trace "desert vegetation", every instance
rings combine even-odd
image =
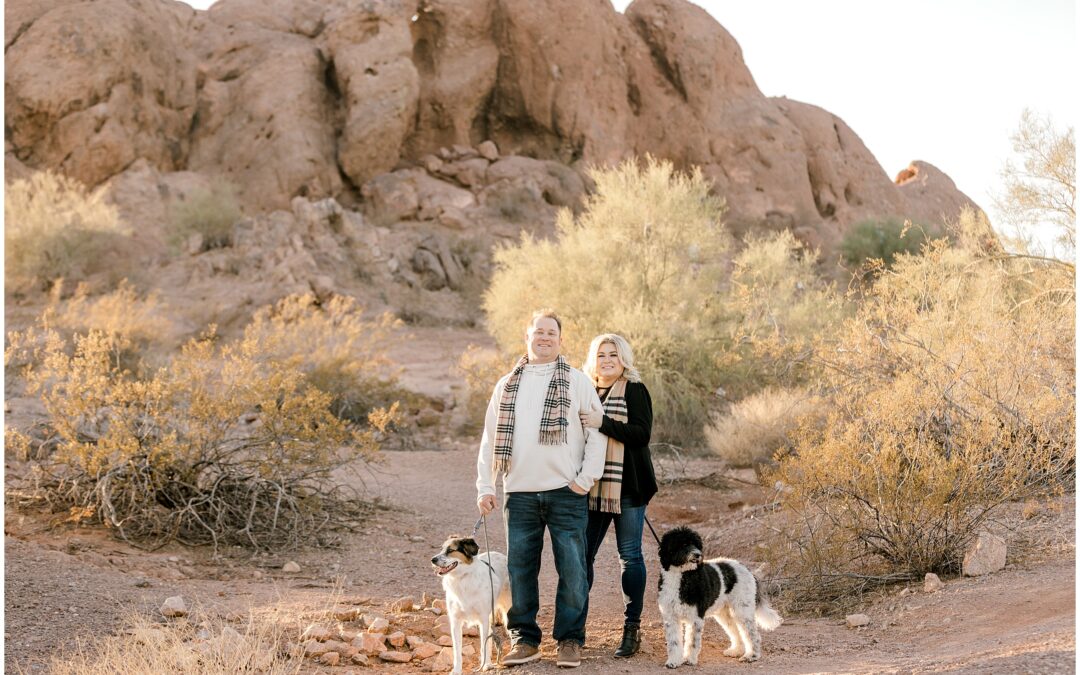
[[[74,284],[95,276],[104,277],[110,285],[132,274],[137,266],[136,249],[129,236],[130,229],[119,217],[115,207],[106,203],[104,191],[91,192],[74,179],[47,171],[35,173],[31,178],[12,181],[5,189],[5,284],[8,292],[27,292],[47,290],[62,279]]]
[[[958,573],[965,547],[1002,505],[1075,489],[1075,316],[1074,269],[1071,264],[1004,255],[996,256],[956,247],[939,240],[928,243],[919,255],[904,254],[878,279],[856,315],[843,323],[834,340],[818,347],[815,357],[826,366],[820,385],[822,416],[807,415],[792,435],[792,455],[782,458],[776,477],[788,487],[780,502],[791,518],[778,545],[783,568],[797,601],[833,602],[869,585],[922,576],[925,572]],[[968,211],[961,220],[978,218]]]
[[[826,287],[813,273],[813,257],[786,232],[735,244],[722,225],[724,202],[712,195],[700,173],[679,174],[671,164],[648,158],[590,174],[596,188],[577,217],[568,208],[559,213],[556,239],[540,241],[526,235],[517,244],[502,248],[494,255],[497,267],[484,301],[489,327],[504,352],[521,351],[523,328],[533,307],[556,306],[564,318],[563,352],[572,363],[581,364],[590,338],[601,332],[620,332],[630,340],[657,408],[654,440],[682,445],[699,445],[722,384],[752,390],[750,374],[765,368],[765,360],[749,365],[732,355],[745,352],[754,335],[772,347],[772,357],[798,349],[800,338],[826,324],[837,304],[825,299]],[[783,380],[791,373],[769,372]]]
[[[261,549],[332,544],[335,530],[353,526],[365,508],[355,482],[344,481],[339,472],[372,460],[397,418],[397,402],[386,401],[393,388],[371,347],[386,322],[365,322],[350,301],[338,300],[321,309],[310,296],[291,297],[259,312],[238,340],[219,340],[213,328],[187,342],[159,368],[134,368],[126,358],[146,322],[62,333],[45,321],[35,330],[10,335],[6,361],[24,375],[29,393],[42,397],[47,415],[47,435],[9,432],[8,446],[22,456],[48,457],[33,487],[14,498],[70,513],[70,520],[98,522],[138,546],[155,547],[176,539],[187,544],[237,545]]]
[[[841,252],[844,260],[850,268],[857,269],[869,260],[879,261],[886,267],[891,266],[900,253],[918,253],[929,237],[925,227],[902,221],[894,218],[877,221],[863,221],[855,224],[845,236],[841,244]]]
[[[872,274],[846,296],[820,280],[815,257],[786,232],[733,241],[724,233],[722,202],[709,195],[699,174],[680,174],[662,162],[649,160],[591,174],[597,188],[578,217],[563,211],[555,241],[525,239],[496,253],[497,268],[485,301],[492,332],[508,353],[519,347],[529,308],[556,305],[564,315],[564,352],[580,363],[582,345],[596,332],[619,331],[631,339],[656,406],[655,442],[710,449],[731,466],[755,466],[768,486],[778,486],[774,504],[782,512],[770,553],[791,606],[831,604],[869,588],[926,574],[958,572],[965,548],[1004,505],[1075,489],[1074,268],[1070,263],[1004,252],[983,214],[967,210],[938,237],[902,222],[865,223],[852,230],[842,252]]]
[[[218,182],[213,188],[198,190],[183,200],[174,202],[171,206],[169,214],[171,223],[170,244],[176,248],[188,246],[198,251],[227,246],[231,243],[231,232],[233,224],[243,216],[235,195],[235,190],[230,184]]]

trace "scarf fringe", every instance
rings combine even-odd
[[[500,473],[504,475],[508,474],[510,470],[511,457],[496,457],[493,466],[493,480],[497,480]]]
[[[589,496],[589,509],[610,513],[621,514],[621,500],[617,498],[601,497],[590,495]]]
[[[564,445],[568,442],[567,437],[567,432],[566,427],[561,427],[563,428],[544,430],[539,433],[539,443],[542,445]]]

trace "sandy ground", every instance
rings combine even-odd
[[[378,511],[362,531],[347,536],[341,548],[256,557],[236,553],[213,559],[209,550],[172,547],[144,553],[93,530],[45,529],[42,519],[8,509],[5,518],[5,669],[41,672],[52,655],[121,630],[133,613],[152,614],[166,597],[178,594],[220,617],[271,607],[309,611],[329,608],[343,598],[367,596],[369,606],[384,610],[399,596],[442,593],[428,562],[446,536],[470,531],[475,520],[475,440],[438,432],[439,442],[417,445],[423,450],[385,452],[385,462],[364,479],[370,491],[389,508]],[[744,665],[722,655],[726,644],[719,626],[707,624],[699,672],[816,673],[1070,673],[1075,671],[1075,532],[1072,496],[1030,522],[1037,534],[1015,534],[1024,543],[1003,572],[975,579],[949,578],[943,591],[927,595],[917,583],[902,595],[903,585],[866,599],[860,610],[872,618],[869,627],[850,630],[841,619],[787,615],[784,625],[763,637],[763,660]],[[650,571],[641,654],[626,661],[610,657],[620,638],[622,605],[613,533],[602,549],[592,596],[583,672],[652,673],[663,667],[663,639],[655,597],[656,546],[646,529],[646,562]],[[650,519],[659,529],[688,522],[707,531],[709,542],[730,542],[728,550],[708,550],[707,555],[752,556],[754,536],[762,526],[742,505],[761,500],[760,490],[746,485],[715,489],[689,479],[666,485],[650,507]],[[453,395],[445,353],[454,353],[478,334],[430,332],[422,337],[431,356],[406,360],[413,384],[438,375],[436,395]],[[545,553],[541,587],[544,660],[515,669],[522,673],[556,673],[550,632],[556,575],[549,551]],[[703,475],[720,468],[707,460],[663,466],[667,475]],[[404,619],[412,633],[433,635],[434,616],[418,612]],[[488,523],[492,549],[505,550],[501,519],[496,514]],[[278,568],[289,559],[299,562],[302,572],[288,576]],[[321,668],[311,664],[310,672],[349,672],[350,667]],[[377,670],[416,671],[413,665],[384,665]],[[27,468],[8,460],[9,479]]]

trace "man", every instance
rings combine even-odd
[[[514,646],[502,661],[505,666],[520,665],[538,659],[542,633],[536,621],[539,604],[538,580],[545,526],[550,535],[559,582],[556,597],[553,636],[558,643],[557,666],[578,667],[584,642],[588,592],[586,557],[587,494],[604,469],[606,438],[595,430],[585,430],[580,423],[579,413],[603,408],[590,380],[561,356],[561,322],[551,309],[536,311],[526,330],[527,355],[496,384],[488,407],[478,460],[478,508],[485,516],[495,508],[495,478],[502,473],[505,497],[504,509],[512,603],[506,622]]]

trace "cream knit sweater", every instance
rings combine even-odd
[[[601,410],[602,406],[592,383],[581,371],[571,367],[570,376],[567,444],[561,445],[539,445],[539,432],[545,396],[555,370],[554,364],[526,365],[520,379],[515,406],[515,419],[510,472],[503,477],[504,492],[546,491],[567,486],[572,481],[586,492],[603,473],[607,440],[597,429],[582,429],[578,413],[590,409]],[[487,408],[484,430],[479,450],[476,485],[478,497],[496,494],[495,483],[492,475],[493,451],[499,405],[509,374],[498,380]]]

